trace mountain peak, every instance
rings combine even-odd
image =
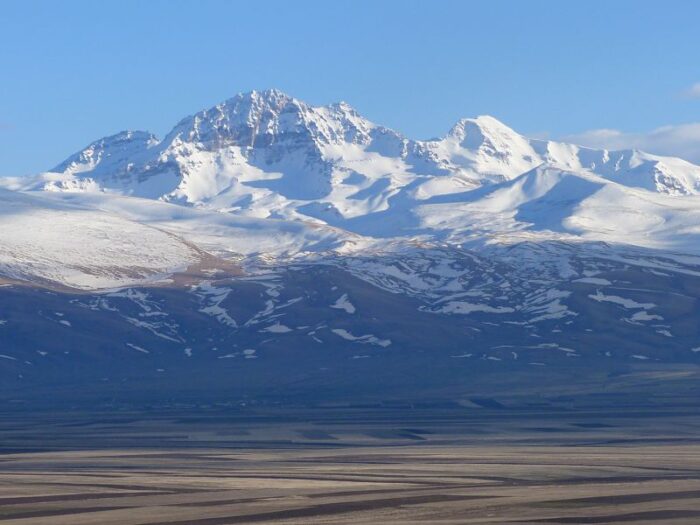
[[[236,104],[245,101],[254,104],[277,107],[283,106],[292,102],[301,103],[297,99],[278,89],[274,88],[260,90],[254,90],[238,93],[220,105]]]
[[[530,159],[534,158],[535,154],[528,140],[494,117],[486,115],[482,115],[475,118],[464,118],[458,121],[449,132],[446,138],[447,142],[456,142],[460,147],[472,152],[501,159],[514,158],[523,159],[524,163],[518,162],[518,171],[532,166]]]
[[[239,94],[213,107],[202,111],[181,121],[170,133],[163,142],[169,144],[179,140],[183,142],[200,144],[206,149],[217,149],[223,146],[230,145],[246,148],[256,148],[285,145],[289,148],[318,150],[322,145],[337,144],[345,142],[367,142],[369,130],[375,127],[348,104],[344,102],[323,106],[312,106],[277,89],[268,89],[260,91],[255,90]]]
[[[98,165],[108,160],[118,163],[131,158],[159,143],[157,137],[149,132],[137,130],[124,130],[91,143],[82,150],[49,171],[56,172],[71,172],[75,173],[93,169]]]
[[[517,132],[494,117],[487,115],[481,115],[474,118],[462,118],[456,123],[448,133],[448,137],[452,137],[463,143],[466,140],[470,142],[480,144],[485,137],[493,138],[499,136],[503,138],[521,137]]]

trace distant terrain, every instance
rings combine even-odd
[[[567,395],[585,401],[601,393],[633,399],[694,396],[700,358],[700,167],[683,160],[639,152],[596,150],[558,142],[526,138],[490,116],[461,120],[440,139],[416,140],[369,121],[344,102],[317,108],[276,90],[246,92],[180,121],[162,140],[147,132],[128,131],[96,141],[43,174],[0,179],[0,399],[4,406],[44,406],[212,403],[224,405],[329,404],[442,402],[457,405],[475,397],[522,403],[525,396],[550,402]]]

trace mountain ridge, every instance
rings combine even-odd
[[[442,138],[422,141],[407,138],[398,132],[371,122],[346,103],[311,106],[276,89],[239,94],[221,103],[183,119],[157,143],[154,136],[145,132],[122,132],[96,141],[50,170],[66,177],[92,178],[98,185],[108,170],[113,179],[128,176],[147,178],[171,169],[176,176],[170,186],[195,170],[186,161],[198,150],[212,153],[232,146],[240,149],[238,158],[228,159],[229,163],[248,162],[267,171],[276,168],[298,175],[300,167],[315,170],[327,178],[330,164],[339,160],[355,162],[359,153],[346,146],[364,146],[366,156],[376,153],[385,158],[392,158],[408,164],[408,171],[425,176],[452,175],[474,185],[510,179],[544,163],[568,169],[588,169],[624,184],[677,195],[697,194],[700,189],[700,167],[679,159],[657,156],[633,150],[612,151],[591,149],[564,143],[526,138],[493,117],[483,115],[473,119],[461,118]],[[105,170],[93,163],[94,150],[100,150],[109,139],[110,150],[123,145],[131,133],[133,151],[117,150],[119,157]],[[297,196],[305,200],[321,199],[329,194],[328,181],[316,178],[307,182],[323,186]],[[306,155],[301,166],[274,166],[280,155],[290,155],[301,151]],[[213,196],[189,195],[187,190],[169,187],[161,196],[174,192],[187,203],[196,204]],[[102,180],[101,186],[118,191],[139,191],[127,184],[125,188]],[[140,158],[150,151],[150,158]]]

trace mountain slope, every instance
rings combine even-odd
[[[101,194],[48,194],[41,192],[28,193],[0,190],[0,279],[25,283],[93,290],[140,284],[169,284],[171,275],[184,272],[196,266],[229,266],[221,257],[230,260],[256,256],[283,257],[328,250],[341,245],[353,236],[328,228],[301,223],[228,216],[220,213],[189,209],[163,202]]]
[[[197,251],[181,239],[165,231],[84,206],[53,201],[34,196],[0,190],[0,275],[6,278],[32,282],[36,281],[87,289],[114,287],[161,279],[198,261],[200,257]]]

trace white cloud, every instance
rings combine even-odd
[[[597,129],[563,137],[562,140],[572,143],[594,148],[603,148],[612,150],[629,149],[638,149],[654,154],[679,157],[695,163],[700,164],[700,123],[688,123],[689,124],[663,126],[648,132],[628,133],[613,129]]]
[[[700,82],[698,82],[694,84],[688,89],[685,92],[686,97],[691,98],[699,98],[700,100]]]

